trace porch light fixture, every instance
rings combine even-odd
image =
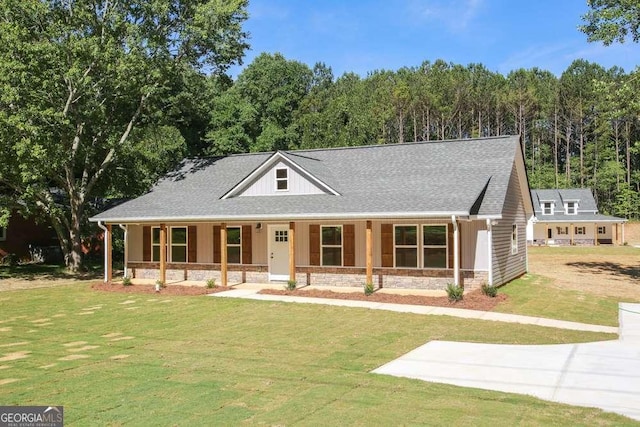
[[[262,228],[262,223],[260,222],[259,221],[256,225],[256,230],[261,230]]]

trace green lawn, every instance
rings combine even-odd
[[[618,307],[619,299],[611,297],[607,298],[593,295],[588,293],[561,289],[551,286],[551,280],[542,276],[527,274],[500,288],[499,292],[508,295],[509,299],[500,304],[492,311],[541,317],[585,323],[614,326],[618,326]],[[638,299],[628,298],[624,301],[634,302]]]
[[[102,293],[91,291],[85,283],[62,287],[0,293],[0,403],[6,405],[64,405],[67,425],[235,425],[241,423],[275,425],[387,425],[410,424],[443,425],[611,425],[634,424],[628,419],[594,409],[567,406],[518,395],[469,389],[372,374],[369,371],[428,341],[433,339],[502,343],[561,343],[613,339],[613,335],[568,331],[532,326],[434,316],[425,316],[360,309],[200,297],[172,297]]]

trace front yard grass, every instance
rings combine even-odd
[[[498,292],[506,294],[509,298],[496,306],[493,311],[507,313],[525,315],[592,324],[612,326],[618,326],[618,307],[619,299],[611,297],[596,296],[586,292],[561,289],[552,285],[554,280],[543,276],[531,274],[527,274],[515,280],[500,288]],[[636,298],[626,299],[632,303]]]
[[[633,424],[630,419],[596,410],[552,403],[525,396],[450,386],[373,374],[369,371],[430,340],[447,340],[520,344],[583,342],[616,338],[612,335],[437,316],[426,316],[361,309],[200,297],[173,297],[92,292],[85,283],[67,286],[0,293],[0,402],[4,405],[64,405],[67,425],[233,425],[241,423],[276,425],[386,425],[409,424],[444,425],[612,425]]]

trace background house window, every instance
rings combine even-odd
[[[170,227],[170,256],[171,262],[187,262],[187,227]]]
[[[573,215],[577,214],[577,203],[575,202],[567,202],[566,205],[566,214],[569,215]]]
[[[604,226],[598,226],[598,234],[606,234],[606,227]]]
[[[6,239],[6,228],[4,227],[0,227],[0,241],[5,241]]]
[[[322,226],[321,233],[321,257],[323,266],[342,266],[342,226]]]
[[[553,202],[542,202],[542,214],[545,215],[552,215],[553,213]]]
[[[560,235],[567,235],[568,233],[568,227],[556,227],[557,229],[557,234]]]
[[[287,191],[288,189],[288,169],[286,168],[277,168],[276,171],[276,189],[279,191]]]
[[[241,227],[227,227],[227,262],[231,264],[241,264],[241,255],[242,251],[241,244]]]
[[[584,235],[586,234],[584,225],[580,227],[575,227],[575,234],[578,235]]]
[[[423,228],[423,263],[425,268],[447,268],[447,225],[425,225]]]
[[[394,229],[395,257],[395,267],[404,267],[417,268],[418,264],[418,249],[417,226],[413,225],[396,225]]]
[[[512,255],[514,255],[518,253],[518,228],[517,224],[513,224],[512,226],[511,245],[511,251]]]

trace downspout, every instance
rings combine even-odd
[[[459,232],[455,214],[451,216],[454,234],[453,236],[454,244],[454,266],[453,264],[454,272],[454,286],[460,286],[460,270],[459,247]]]
[[[126,225],[119,224],[119,226],[124,232],[124,239],[123,237],[124,243],[124,278],[127,278],[128,276],[127,264],[128,260],[128,226]]]
[[[486,219],[487,231],[487,252],[488,274],[488,285],[493,287],[493,276],[492,253],[492,224],[490,219]]]
[[[103,230],[104,234],[103,240],[104,252],[104,282],[107,283],[108,281],[108,254],[110,250],[109,245],[110,237],[108,234],[108,228],[103,225],[102,221],[98,221],[98,226]]]

